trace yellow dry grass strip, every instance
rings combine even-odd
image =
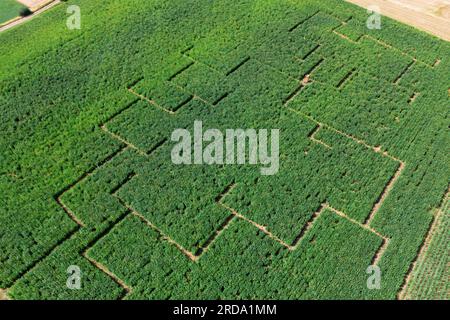
[[[409,298],[408,293],[408,286],[415,271],[418,266],[419,262],[425,260],[427,255],[429,246],[431,242],[436,230],[438,227],[442,217],[444,213],[444,208],[446,204],[450,199],[450,186],[446,192],[443,198],[442,203],[440,207],[436,212],[430,227],[428,231],[424,241],[421,246],[415,259],[412,263],[409,271],[402,285],[400,290],[397,295],[397,299],[404,300]]]
[[[9,300],[8,296],[7,295],[7,290],[5,289],[0,289],[0,300]]]

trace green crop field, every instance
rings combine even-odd
[[[450,273],[450,268],[448,254],[450,247],[450,240],[448,236],[448,232],[450,227],[450,199],[447,197],[444,201],[442,209],[436,212],[436,225],[429,231],[431,236],[427,237],[424,248],[424,254],[420,256],[411,275],[411,279],[408,284],[403,294],[405,299],[438,299],[442,300],[449,299],[450,285],[449,279]]]
[[[24,6],[15,0],[1,0],[0,3],[0,24],[19,16],[20,10],[20,9],[25,8]]]
[[[73,0],[59,4],[30,22],[0,33],[0,286],[11,299],[394,299],[402,297],[417,258],[438,212],[449,214],[443,200],[449,189],[450,43],[384,17],[381,30],[366,28],[367,11],[340,0],[241,0],[237,1],[173,0]],[[195,121],[202,121],[204,129],[279,129],[279,171],[273,175],[261,175],[259,165],[178,165],[171,162],[172,132],[182,127],[193,133]],[[66,25],[68,5],[78,5],[81,11],[81,29],[69,30]],[[444,260],[435,259],[437,281],[423,280],[429,287],[442,286],[446,272]],[[381,272],[380,288],[368,287],[368,266],[377,266]],[[67,285],[74,265],[81,271],[79,290]],[[449,241],[439,240],[430,255],[444,254]],[[433,228],[440,239],[445,239],[448,227]]]

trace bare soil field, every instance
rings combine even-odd
[[[6,294],[6,292],[2,289],[0,289],[0,300],[8,300]]]
[[[33,11],[37,10],[48,4],[54,0],[16,0],[31,9]]]
[[[439,37],[450,42],[450,0],[347,0],[347,1],[366,8],[370,6],[377,6],[381,9],[381,14],[410,25]]]

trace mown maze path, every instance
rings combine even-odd
[[[92,80],[100,90],[114,79],[115,92],[97,100],[99,110],[110,102],[114,106],[99,118],[86,115],[93,128],[87,136],[96,136],[73,155],[75,159],[84,153],[94,155],[78,168],[72,179],[53,191],[49,206],[68,217],[54,233],[56,241],[36,241],[29,248],[37,247],[39,255],[21,262],[20,268],[0,274],[0,287],[7,288],[11,298],[112,298],[116,299],[201,298],[397,298],[433,218],[431,213],[439,204],[448,184],[448,167],[442,145],[449,140],[444,125],[448,97],[445,76],[450,70],[449,45],[402,27],[391,20],[379,33],[365,29],[365,11],[340,2],[333,11],[316,0],[297,5],[290,2],[259,4],[242,0],[243,6],[258,13],[259,21],[229,9],[229,19],[220,20],[219,28],[207,22],[214,9],[197,2],[199,19],[205,19],[204,31],[195,29],[194,17],[184,16],[182,28],[162,21],[149,23],[149,39],[137,37],[134,27],[124,27],[123,37],[135,36],[136,51],[130,46],[129,69],[119,75],[111,74],[110,64],[117,63],[115,55],[106,57],[98,78]],[[235,128],[280,129],[280,168],[276,175],[262,176],[258,165],[174,165],[170,157],[174,143],[169,139],[174,129],[185,128],[193,133],[194,121],[202,121],[204,128],[229,129]],[[68,290],[66,268],[77,264],[83,271],[83,290]],[[368,290],[366,268],[375,264],[382,269],[382,289]],[[393,36],[393,30],[401,30],[412,43],[417,39],[430,42],[426,49],[415,48]],[[166,18],[186,9],[180,1],[173,8],[159,7],[157,11]],[[12,255],[19,249],[8,245],[0,263],[9,266]],[[191,25],[201,36],[194,37],[183,34]],[[174,43],[161,43],[172,31]],[[13,233],[13,228],[0,241],[7,241]],[[241,27],[237,29],[232,19],[239,19]]]

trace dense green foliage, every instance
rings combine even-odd
[[[1,1],[0,2],[0,25],[3,23],[12,19],[19,16],[20,11],[26,8],[16,0],[3,0]]]
[[[450,44],[385,18],[381,30],[365,29],[366,11],[340,1],[241,0],[231,5],[228,1],[82,0],[67,2],[82,7],[82,30],[65,29],[65,4],[61,4],[30,23],[0,34],[0,127],[0,194],[0,288],[7,288],[11,298],[235,298],[396,298],[449,182],[450,168],[444,146],[449,144],[448,127]],[[194,120],[202,120],[205,128],[231,128],[280,129],[280,170],[275,176],[261,176],[258,166],[176,166],[170,161],[171,132],[178,127],[192,131]],[[380,291],[366,288],[367,270],[383,242],[381,235],[390,239],[381,259],[382,285]],[[83,271],[83,290],[66,289],[67,266],[78,265]],[[272,238],[242,218],[230,218],[229,207],[267,229]],[[325,203],[345,214],[347,219],[328,209],[315,213]],[[273,237],[294,245],[302,234],[297,247],[290,251]],[[200,257],[194,262],[181,252],[180,247]],[[300,84],[307,74],[311,82]],[[311,220],[311,228],[301,234]]]

